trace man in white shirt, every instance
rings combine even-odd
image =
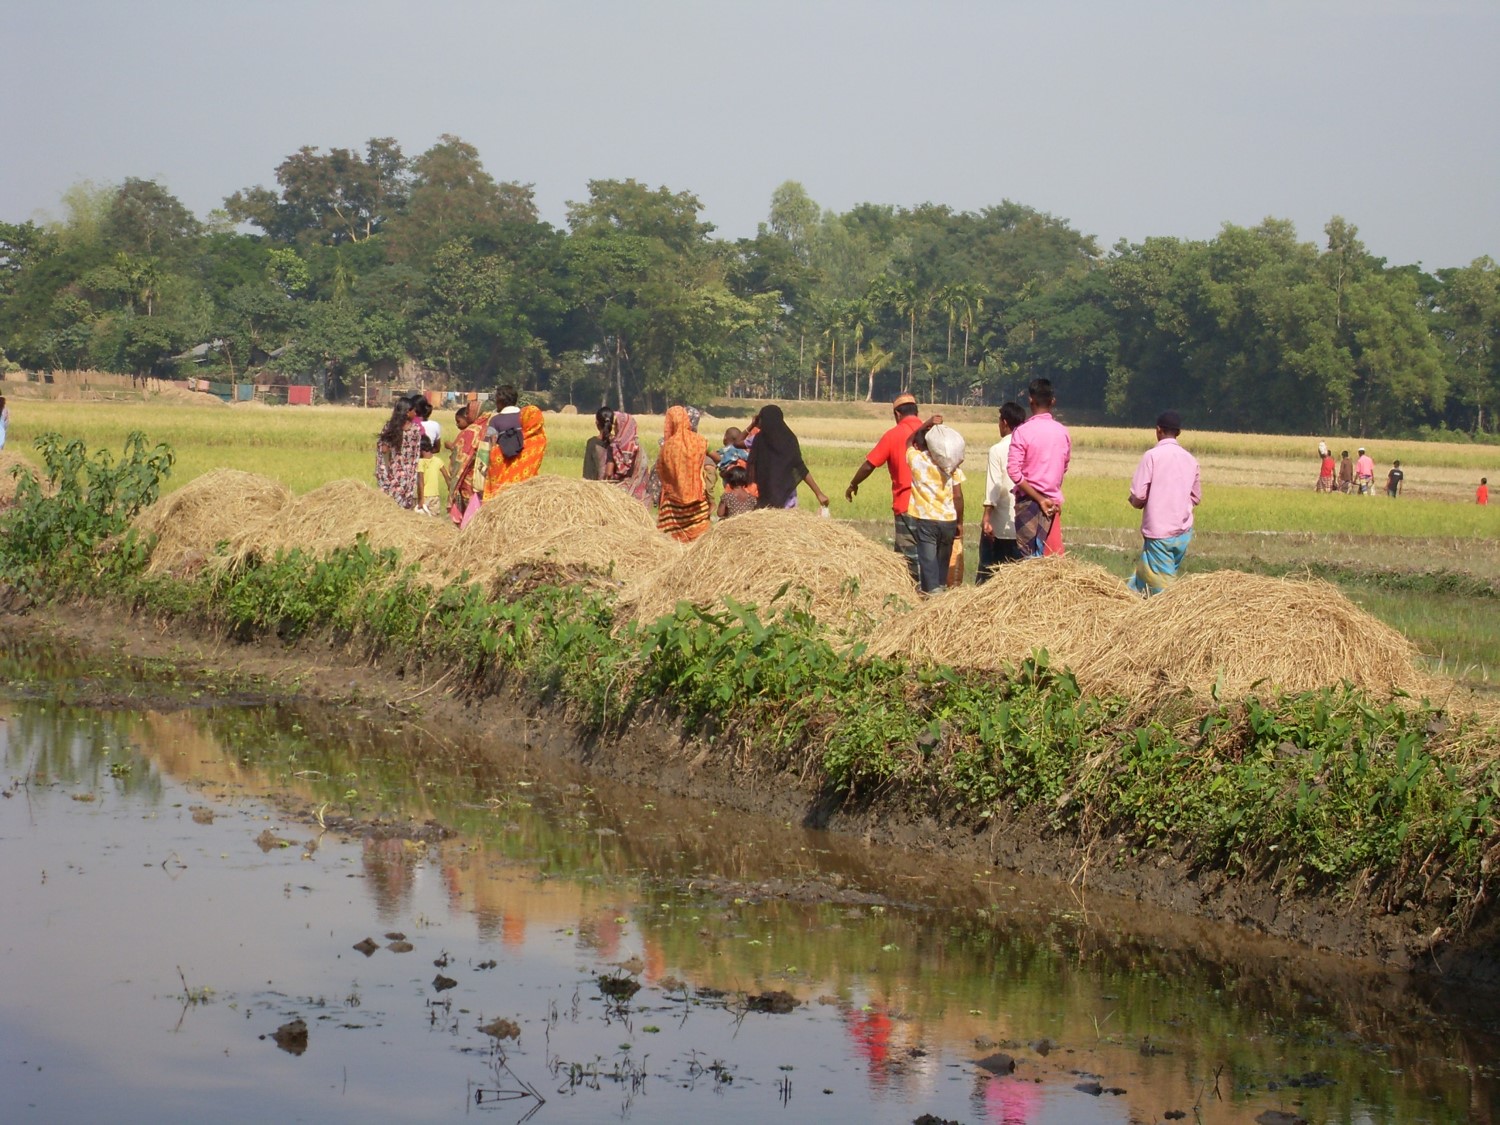
[[[1015,499],[1006,466],[1011,442],[1011,432],[1025,421],[1025,412],[1017,403],[1007,402],[1001,408],[998,422],[1001,439],[989,449],[976,581],[980,585],[990,577],[994,568],[1003,563],[1020,561],[1022,556],[1017,543],[1014,519]]]

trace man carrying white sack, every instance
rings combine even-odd
[[[1149,596],[1162,592],[1175,581],[1193,536],[1194,508],[1201,500],[1200,468],[1195,458],[1178,444],[1182,423],[1176,411],[1165,411],[1156,419],[1157,444],[1143,455],[1131,482],[1129,503],[1142,512],[1143,550],[1129,585],[1133,591]]]
[[[920,587],[925,596],[944,590],[955,540],[960,536],[964,512],[962,487],[965,477],[959,466],[965,457],[964,439],[957,431],[943,425],[941,415],[935,415],[911,434],[906,452],[907,463],[911,473],[910,515],[913,521],[917,548]]]

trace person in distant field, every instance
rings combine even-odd
[[[462,528],[476,515],[483,496],[484,479],[488,466],[488,448],[484,440],[489,417],[476,404],[460,408],[455,420],[460,429],[450,446],[452,471],[449,483],[449,514],[455,524]]]
[[[1023,557],[1064,554],[1060,515],[1063,505],[1062,483],[1070,461],[1071,439],[1067,429],[1051,416],[1056,399],[1049,379],[1039,378],[1032,381],[1027,391],[1032,416],[1013,432],[1007,459],[1007,474],[1014,483],[1016,536]]]
[[[1320,461],[1319,474],[1315,486],[1315,492],[1321,493],[1326,492],[1330,493],[1334,490],[1335,482],[1336,463],[1332,454],[1325,446],[1320,445]]]
[[[649,464],[639,444],[637,423],[633,415],[602,406],[596,413],[596,424],[601,438],[606,444],[606,456],[600,472],[600,479],[619,487],[633,498],[649,506]]]
[[[976,578],[976,584],[984,584],[992,575],[994,568],[1003,563],[1020,561],[1023,556],[1017,542],[1015,523],[1015,498],[1006,468],[1013,433],[1025,420],[1025,411],[1015,402],[1007,402],[1000,408],[998,426],[1001,439],[989,449]]]
[[[1341,455],[1338,467],[1338,478],[1337,489],[1342,494],[1348,494],[1352,491],[1354,483],[1354,466],[1348,451],[1344,450]]]
[[[537,406],[528,404],[517,411],[518,427],[522,440],[522,448],[513,456],[506,455],[499,440],[492,441],[482,496],[486,504],[505,489],[535,476],[539,473],[548,442],[545,431],[544,414]],[[492,418],[489,434],[496,434]]]
[[[799,440],[785,422],[781,408],[774,404],[767,404],[759,413],[750,428],[754,433],[748,461],[750,476],[756,486],[758,508],[790,509],[797,507],[797,487],[805,482],[813,492],[826,516],[830,500],[812,476],[802,457]]]
[[[1156,444],[1143,455],[1133,476],[1128,497],[1131,506],[1142,511],[1142,551],[1133,576],[1127,581],[1131,589],[1148,597],[1161,592],[1176,580],[1193,536],[1194,510],[1201,500],[1201,475],[1197,460],[1180,445],[1181,419],[1176,411],[1165,411],[1156,421]]]
[[[681,542],[691,542],[709,530],[711,506],[704,484],[704,466],[707,455],[707,441],[693,430],[688,412],[684,407],[677,405],[669,408],[665,417],[663,442],[657,459],[656,470],[661,482],[661,492],[657,524],[658,530]]]
[[[445,468],[440,457],[435,452],[433,443],[425,431],[420,443],[419,490],[417,510],[429,515],[436,515],[442,508],[443,485]]]
[[[1374,460],[1367,453],[1365,447],[1359,447],[1358,452],[1359,456],[1354,469],[1356,489],[1360,495],[1368,495],[1373,494],[1373,485],[1375,470]]]
[[[1392,498],[1396,498],[1402,490],[1404,481],[1404,473],[1401,467],[1401,462],[1396,460],[1388,474],[1386,486],[1386,495]]]
[[[1476,491],[1476,504],[1480,506],[1487,506],[1488,500],[1487,478],[1482,478]],[[3,403],[3,399],[0,399],[0,403]]]
[[[10,417],[6,400],[4,396],[0,396],[0,450],[3,450],[5,445]]]
[[[756,497],[749,487],[749,474],[744,462],[734,462],[723,473],[725,489],[719,501],[716,514],[721,521],[756,509]]]
[[[402,396],[393,405],[391,416],[377,437],[375,474],[378,487],[404,509],[414,509],[418,501],[418,474],[420,466],[420,450],[423,433],[421,425],[417,419],[411,398]]]
[[[894,526],[893,541],[895,550],[902,555],[914,583],[920,582],[915,529],[908,512],[911,488],[910,470],[905,456],[910,435],[921,425],[917,400],[912,394],[904,393],[897,396],[892,402],[893,426],[885,432],[856,471],[846,490],[846,501],[853,503],[860,484],[882,465],[887,467],[891,481]]]
[[[918,555],[920,589],[925,596],[946,589],[955,541],[961,533],[964,510],[963,485],[965,478],[961,468],[955,467],[951,474],[944,472],[929,455],[926,438],[932,427],[941,423],[941,416],[934,416],[914,430],[909,437],[906,455],[910,478],[908,513],[913,520]]]

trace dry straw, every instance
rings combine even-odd
[[[263,476],[234,469],[216,469],[197,478],[143,510],[133,522],[137,530],[157,537],[148,569],[151,573],[192,569],[206,561],[216,545],[262,526],[292,501],[291,493],[283,484]]]
[[[1177,697],[1237,699],[1262,690],[1312,691],[1349,681],[1377,698],[1432,693],[1433,683],[1414,666],[1415,650],[1404,636],[1367,614],[1327,583],[1222,571],[1186,577],[1147,602],[1130,593],[1122,581],[1099,567],[1060,558],[1035,560],[1004,568],[985,586],[947,592],[878,630],[869,642],[876,655],[906,655],[965,668],[996,670],[1017,664],[1036,649],[1045,649],[1053,664],[1070,667],[1087,693],[1124,695],[1145,711]]]
[[[450,575],[466,571],[474,578],[487,583],[518,567],[546,562],[580,576],[591,574],[609,578],[615,583],[632,580],[669,564],[681,554],[681,546],[658,532],[649,509],[617,487],[606,483],[541,475],[507,489],[483,505],[468,527],[456,536],[438,563]]]
[[[1415,667],[1415,648],[1403,635],[1361,610],[1331,585],[1320,581],[1264,577],[1227,570],[1186,577],[1144,605],[1137,626],[1112,650],[1098,654],[1100,662],[1120,665],[1127,683],[1140,685],[1140,690],[1207,694],[1217,683],[1222,698],[1242,698],[1259,684],[1291,691],[1310,691],[1347,681],[1381,699],[1401,691],[1418,697],[1433,690],[1432,682]]]
[[[353,546],[363,534],[373,550],[398,549],[404,562],[430,568],[452,541],[454,530],[449,521],[400,508],[391,498],[368,484],[351,480],[333,481],[295,499],[259,526],[242,530],[229,541],[229,564],[239,566],[252,559],[268,559],[297,548],[318,558],[336,549]]]
[[[681,599],[709,608],[729,598],[767,608],[784,585],[789,594],[805,589],[810,596],[809,608],[825,625],[837,627],[867,616],[879,620],[903,609],[916,596],[903,559],[848,527],[793,510],[759,510],[723,520],[689,546],[676,562],[629,585],[621,596],[622,610],[644,621],[670,613]]]
[[[1004,568],[985,585],[959,587],[926,600],[913,612],[889,621],[869,638],[870,651],[879,656],[905,655],[965,668],[995,671],[1017,664],[1037,649],[1045,649],[1053,663],[1069,665],[1084,680],[1083,668],[1092,664],[1092,654],[1110,642],[1113,633],[1141,611],[1140,599],[1126,588],[1121,580],[1100,567],[1063,557],[1037,558]]]
[[[35,477],[37,473],[36,467],[22,456],[7,451],[0,451],[0,510],[14,505],[18,481],[12,470],[18,467]]]

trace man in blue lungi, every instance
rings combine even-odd
[[[1182,421],[1176,411],[1165,411],[1156,421],[1156,444],[1143,455],[1132,479],[1129,497],[1130,505],[1142,511],[1143,550],[1134,575],[1128,582],[1132,589],[1148,597],[1161,592],[1177,578],[1193,535],[1194,508],[1201,500],[1200,470],[1196,459],[1178,444]]]

